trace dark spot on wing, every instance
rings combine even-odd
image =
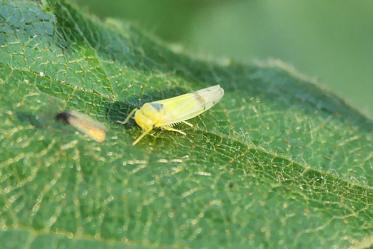
[[[70,121],[69,121],[72,116],[73,118],[73,115],[71,113],[67,112],[60,112],[62,113],[58,113],[55,117],[56,120],[59,121],[60,121],[66,124],[70,124]]]
[[[201,103],[202,107],[203,105],[205,109],[206,106],[206,102],[204,98],[199,94],[196,92],[195,91],[194,95],[197,101]]]
[[[156,102],[152,102],[154,103],[150,103],[152,107],[156,109],[158,111],[159,111],[163,108],[163,104]]]

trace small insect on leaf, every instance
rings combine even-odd
[[[70,125],[74,127],[81,132],[98,142],[102,142],[105,140],[106,134],[106,130],[103,124],[82,113],[75,111],[65,111],[67,112],[62,112],[57,114],[55,118],[57,120]]]
[[[118,122],[124,124],[128,122],[130,118],[134,117],[135,122],[141,127],[143,131],[142,135],[133,142],[133,145],[137,144],[143,137],[151,132],[155,128],[160,128],[166,130],[177,132],[181,134],[186,135],[184,132],[173,128],[174,124],[183,123],[193,127],[193,125],[186,121],[199,115],[212,107],[221,100],[224,94],[224,90],[218,84],[201,90],[167,99],[146,103],[139,109],[134,109],[123,122]]]

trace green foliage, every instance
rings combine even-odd
[[[350,248],[368,248],[372,240],[373,224],[373,163],[372,122],[333,95],[322,90],[282,63],[274,61],[256,65],[219,64],[201,61],[174,52],[128,25],[111,21],[105,24],[84,15],[64,1],[2,1],[0,5],[0,144],[0,242],[3,248]],[[135,124],[121,125],[115,121],[123,120],[131,109],[147,101],[166,98],[212,85],[221,84],[226,93],[221,103],[206,113],[192,120],[196,127],[179,126],[189,135],[185,136],[161,130],[143,139],[137,147],[130,144],[141,131]],[[52,119],[56,113],[67,109],[78,110],[102,121],[108,128],[107,141],[101,145],[95,142]]]
[[[325,1],[321,0],[306,1],[292,0],[268,0],[264,1],[236,0],[225,1],[221,0],[159,0],[155,1],[143,0],[106,0],[73,0],[101,17],[116,17],[132,21],[155,33],[168,41],[178,42],[192,51],[200,51],[204,54],[229,57],[245,62],[265,58],[279,58],[294,65],[303,72],[316,77],[331,90],[344,98],[372,118],[373,114],[373,98],[371,97],[373,72],[371,68],[373,53],[371,46],[373,42],[373,31],[372,27],[373,17],[371,13],[372,1],[368,0]]]
[[[373,118],[373,99],[371,95],[373,88],[372,80],[373,74],[371,68],[373,53],[371,46],[373,42],[373,31],[372,27],[373,17],[371,13],[372,1],[368,0],[325,1],[321,0],[306,1],[292,0],[268,0],[266,1],[226,1],[226,4],[215,4],[212,9],[199,11],[193,18],[190,26],[195,27],[184,33],[187,37],[182,41],[192,47],[196,47],[205,53],[228,55],[236,59],[246,61],[261,58],[279,58],[294,65],[303,72],[321,79],[322,83],[339,95]]]

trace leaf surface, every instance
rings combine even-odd
[[[373,143],[372,122],[331,93],[325,91],[283,63],[272,61],[257,65],[242,65],[232,62],[224,64],[196,59],[182,53],[173,52],[167,46],[127,24],[109,20],[104,23],[79,11],[64,1],[1,0],[0,5],[0,142],[0,243],[6,248],[348,248],[367,248],[371,246],[373,227]],[[188,136],[158,130],[133,147],[130,143],[142,132],[136,124],[118,125],[133,108],[146,102],[171,97],[199,89],[219,83],[226,91],[223,100],[212,109],[191,121],[195,127],[179,126]],[[54,121],[54,114],[64,110],[78,110],[103,122],[109,130],[104,144],[96,143],[73,129]]]

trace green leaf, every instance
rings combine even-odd
[[[373,240],[373,126],[371,121],[333,95],[321,89],[309,80],[279,61],[266,62],[259,65],[241,65],[233,62],[219,63],[198,60],[179,52],[174,52],[165,45],[129,25],[110,20],[105,23],[81,13],[65,1],[0,0],[0,144],[0,243],[3,248],[351,248],[370,248]],[[212,109],[191,121],[196,127],[179,126],[187,136],[161,130],[144,138],[136,147],[130,144],[142,132],[136,124],[120,125],[116,121],[124,119],[131,109],[147,101],[161,99],[220,83],[225,90],[224,99]],[[103,122],[108,129],[107,140],[101,145],[54,120],[55,113],[68,109],[83,112]]]

